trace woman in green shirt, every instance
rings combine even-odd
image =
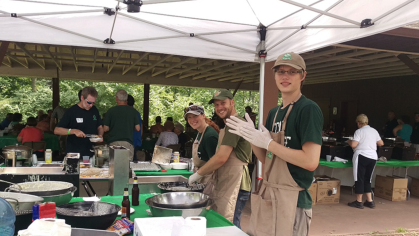
[[[192,128],[198,131],[198,134],[193,144],[192,153],[193,162],[194,166],[194,173],[207,162],[216,152],[218,142],[218,138],[219,128],[215,123],[205,116],[203,107],[196,105],[191,105],[185,109],[184,117],[189,124]],[[201,179],[200,183],[206,183],[210,180],[212,175],[208,175]]]

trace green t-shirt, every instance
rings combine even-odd
[[[217,145],[218,143],[218,139],[219,135],[218,134],[212,127],[208,126],[207,126],[206,130],[205,130],[203,138],[198,147],[198,156],[200,160],[204,161],[208,161],[216,152]],[[195,142],[201,140],[202,133],[198,133],[197,138]]]
[[[125,105],[119,105],[109,109],[106,114],[104,125],[109,126],[109,137],[108,142],[111,143],[117,141],[126,141],[133,145],[133,135],[135,126],[140,124],[138,117],[137,111],[133,108],[129,106]]]
[[[221,145],[225,145],[232,146],[235,153],[238,159],[244,162],[249,163],[252,161],[252,151],[250,143],[243,138],[235,134],[231,133],[228,130],[230,129],[227,125],[225,129],[225,134],[223,140],[222,139]],[[247,166],[244,166],[243,171],[242,179],[240,189],[243,190],[251,192],[251,180],[248,168]],[[243,118],[239,117],[238,116],[239,119],[244,120]]]
[[[291,137],[291,140],[287,140],[287,147],[298,150],[302,150],[303,144],[307,142],[313,142],[322,146],[322,137],[323,115],[318,105],[304,96],[300,96],[302,97],[294,104],[287,121],[287,126],[285,130],[285,136]],[[312,208],[312,199],[310,194],[307,190],[311,185],[314,175],[314,171],[309,171],[300,167],[287,163],[289,171],[296,182],[299,186],[305,189],[299,193],[297,207],[309,209]],[[268,115],[265,126],[270,131],[272,131],[272,122],[279,107],[276,107],[271,109]],[[282,121],[289,107],[279,110],[275,123]]]

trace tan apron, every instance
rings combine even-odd
[[[198,155],[198,148],[200,144],[203,139],[205,131],[208,126],[208,124],[201,136],[201,138],[198,142],[197,137],[195,140],[192,147],[192,156],[194,167],[193,172],[196,173],[199,169],[200,168],[207,163],[207,162],[200,159]],[[206,185],[205,189],[204,189],[203,193],[209,195],[211,199],[213,197],[212,194],[214,188],[213,173],[212,173],[202,177],[198,182]]]
[[[214,210],[223,216],[232,223],[233,219],[238,195],[240,188],[244,166],[248,164],[241,161],[236,156],[234,151],[232,151],[227,161],[219,168],[214,172],[213,178],[215,182],[215,186],[213,194],[214,204],[212,208]],[[221,129],[219,135],[217,150],[221,144],[225,134],[225,129]]]
[[[289,171],[287,164],[284,160],[268,151],[265,160],[265,170],[260,190],[251,195],[251,215],[248,234],[254,236],[292,236],[298,199],[299,191],[304,190],[294,180]],[[278,109],[273,122],[271,134],[272,139],[279,144],[284,145],[285,139],[285,131],[287,119],[292,109],[294,103],[291,104],[284,118],[280,133],[273,133],[276,117],[280,108]]]

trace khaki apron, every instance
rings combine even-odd
[[[194,167],[193,172],[196,173],[199,169],[200,168],[208,162],[201,160],[198,156],[198,148],[200,144],[203,139],[205,131],[208,126],[208,124],[201,136],[201,138],[198,142],[197,137],[195,140],[192,147],[192,156]],[[212,173],[202,177],[198,182],[206,185],[205,189],[204,189],[203,193],[209,195],[211,199],[212,198],[212,194],[214,187],[213,177],[213,173]]]
[[[247,163],[240,161],[236,156],[234,151],[232,151],[227,161],[219,168],[215,171],[213,177],[215,185],[213,194],[214,204],[211,208],[223,216],[232,223],[233,219],[238,195],[240,188],[242,178],[243,170],[243,166],[247,165]],[[221,144],[225,134],[225,129],[220,130],[218,143],[217,150]]]
[[[251,195],[251,215],[248,234],[254,236],[292,236],[299,193],[303,189],[295,182],[289,171],[287,164],[284,160],[268,151],[265,160],[265,170],[260,190]],[[281,129],[279,133],[273,133],[276,117],[280,108],[278,110],[275,116],[272,127],[271,136],[274,141],[282,145],[285,143],[285,131],[287,119],[292,109],[294,102],[292,102],[284,118]]]

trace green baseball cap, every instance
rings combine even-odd
[[[281,65],[285,65],[290,66],[296,69],[304,69],[302,70],[306,71],[306,65],[304,60],[299,54],[292,52],[288,52],[290,53],[285,53],[279,56],[276,61],[272,69]]]
[[[224,100],[228,98],[231,99],[233,99],[233,95],[232,94],[229,90],[225,89],[221,89],[221,90],[216,91],[213,96],[211,100],[210,100],[208,104],[210,104],[214,103],[214,100]]]

